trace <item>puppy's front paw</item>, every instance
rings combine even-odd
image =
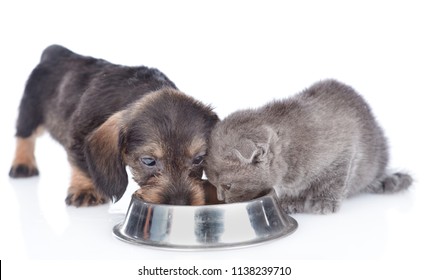
[[[340,202],[336,200],[327,199],[323,198],[315,198],[308,200],[308,201],[306,205],[307,209],[307,213],[308,212],[316,214],[327,214],[334,213],[338,211],[340,207]]]
[[[39,172],[36,166],[35,165],[27,164],[16,164],[11,167],[9,174],[10,177],[15,178],[24,178],[28,177],[35,176],[39,175]]]
[[[98,193],[95,189],[82,189],[70,187],[69,190],[68,195],[65,200],[66,204],[71,206],[72,205],[77,207],[88,206],[94,206],[107,203],[108,199],[102,195]]]

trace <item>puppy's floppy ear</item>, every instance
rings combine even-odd
[[[121,127],[122,113],[118,112],[112,116],[87,137],[84,150],[86,159],[90,174],[98,190],[105,195],[114,201],[120,200],[125,191],[128,183],[128,179],[122,154],[124,143],[123,129]]]

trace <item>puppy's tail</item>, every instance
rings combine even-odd
[[[411,184],[412,184],[413,180],[412,176],[406,173],[398,172],[390,175],[387,175],[381,179],[375,181],[367,187],[366,191],[373,193],[394,193],[403,190],[408,189]]]
[[[51,45],[44,50],[41,57],[41,62],[45,62],[50,60],[54,60],[60,57],[65,57],[69,56],[73,54],[73,52],[64,47],[63,47],[59,45]]]

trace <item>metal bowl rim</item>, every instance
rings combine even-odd
[[[200,205],[180,205],[160,204],[147,202],[143,200],[134,193],[133,195],[132,193],[132,198],[130,204],[135,203],[135,200],[136,201],[141,204],[152,207],[158,207],[173,208],[182,209],[186,208],[191,209],[197,208],[201,209],[206,208],[204,209],[215,208],[223,208],[234,207],[237,205],[247,205],[261,201],[265,199],[273,199],[277,200],[277,196],[275,190],[273,189],[264,195],[253,199],[248,201],[237,202],[220,204]]]

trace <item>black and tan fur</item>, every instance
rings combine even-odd
[[[66,200],[67,205],[84,206],[102,204],[110,199],[117,200],[121,198],[128,184],[127,165],[130,169],[134,179],[141,188],[136,192],[146,201],[155,203],[200,205],[205,203],[205,189],[208,184],[201,180],[203,169],[203,158],[206,153],[206,141],[214,124],[219,120],[216,114],[208,107],[179,91],[173,82],[157,69],[143,67],[131,67],[116,65],[100,59],[78,55],[60,46],[54,45],[49,47],[43,52],[41,60],[28,79],[20,106],[16,134],[17,140],[16,153],[9,176],[17,178],[39,175],[34,154],[36,136],[42,128],[46,129],[66,150],[72,170],[72,177]]]

